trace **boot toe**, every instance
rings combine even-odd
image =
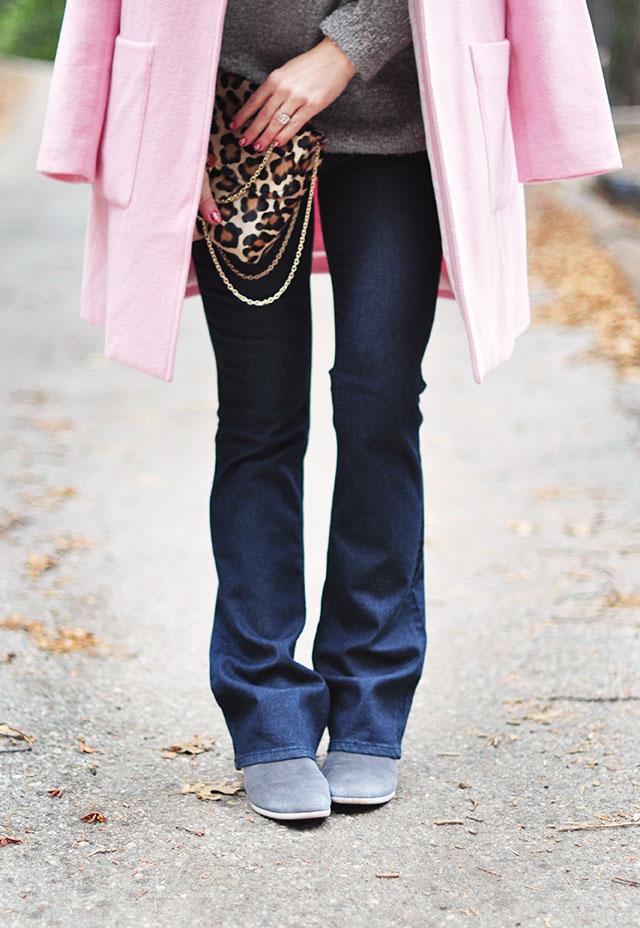
[[[285,820],[326,817],[330,814],[331,798],[328,784],[314,760],[307,757],[249,765],[243,768],[246,794],[252,807],[258,813],[267,817]]]
[[[395,758],[338,751],[330,751],[321,770],[328,782],[332,800],[336,803],[369,805],[385,803],[394,797],[397,785],[397,764]]]

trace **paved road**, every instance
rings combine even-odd
[[[585,356],[592,342],[585,330],[540,326],[521,337],[512,360],[475,385],[457,306],[442,301],[425,365],[423,445],[427,503],[428,659],[406,735],[398,798],[380,810],[332,816],[321,825],[284,826],[252,814],[241,794],[204,802],[181,789],[196,782],[235,782],[229,738],[208,688],[207,649],[216,586],[206,521],[216,412],[214,367],[199,298],[186,301],[174,382],[167,385],[102,357],[102,334],[77,318],[87,189],[45,179],[33,171],[48,81],[47,67],[31,70],[33,84],[19,124],[0,155],[0,196],[3,206],[0,310],[2,314],[1,423],[2,460],[0,622],[14,615],[43,629],[0,628],[0,674],[0,720],[35,739],[32,743],[0,735],[0,835],[23,841],[0,846],[1,926],[156,926],[343,926],[637,928],[640,909],[640,760],[637,735],[640,704],[640,385],[620,381],[610,367]],[[322,581],[335,446],[331,429],[328,370],[332,360],[331,299],[326,277],[314,281],[313,432],[308,454],[306,523],[309,623],[299,654],[307,660]],[[53,651],[37,645],[59,627],[81,628],[103,643],[98,654]],[[161,750],[197,735],[217,740],[208,752],[166,759]],[[81,822],[92,811],[107,821]]]

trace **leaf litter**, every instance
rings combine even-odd
[[[64,626],[58,626],[54,634],[47,632],[43,624],[38,621],[27,621],[15,613],[0,623],[0,627],[12,630],[20,630],[26,632],[34,644],[40,649],[60,653],[67,653],[71,651],[80,651],[95,657],[104,646],[93,633],[80,627],[73,628]]]
[[[551,185],[545,185],[545,189],[536,188],[527,190],[528,263],[531,276],[552,291],[551,298],[533,309],[534,322],[548,322],[563,325],[588,325],[595,333],[596,353],[612,361],[621,375],[636,379],[640,372],[640,315],[636,298],[612,255],[597,242],[585,217],[561,204]]]
[[[181,794],[195,794],[198,799],[218,801],[222,799],[226,796],[233,796],[245,791],[243,781],[227,782],[212,782],[202,781],[195,783],[188,783],[183,786],[181,790]]]
[[[8,753],[32,750],[31,746],[36,739],[32,736],[28,735],[17,729],[3,721],[0,725],[0,737],[9,739],[9,747],[5,748],[0,748],[0,753]]]
[[[86,815],[81,817],[80,820],[81,821],[93,824],[96,823],[103,823],[107,822],[106,816],[102,813],[95,811],[86,814]]]
[[[178,742],[166,747],[160,748],[163,758],[172,759],[180,754],[185,755],[192,756],[213,750],[217,738],[210,738],[196,734],[190,741]]]

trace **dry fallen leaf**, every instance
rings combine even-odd
[[[1,627],[11,630],[22,630],[34,633],[42,633],[44,630],[42,623],[38,622],[25,620],[14,612],[9,618],[3,620],[0,624]]]
[[[40,576],[46,571],[58,565],[56,559],[50,555],[39,555],[35,553],[31,553],[27,559],[26,568],[31,577],[36,578]]]
[[[61,653],[66,653],[70,651],[82,651],[93,656],[104,646],[93,633],[81,628],[57,627],[55,634],[48,634],[41,622],[24,620],[18,614],[12,614],[9,618],[0,622],[0,626],[12,630],[21,630],[26,632],[31,638],[34,644],[41,649]]]
[[[62,553],[70,551],[74,551],[86,547],[91,546],[93,543],[92,539],[81,536],[61,536],[56,539],[56,549],[57,553]]]
[[[531,185],[527,191],[528,263],[531,277],[544,285],[551,293],[550,299],[532,308],[534,322],[549,322],[564,325],[586,325],[594,330],[597,342],[597,352],[612,361],[624,376],[637,376],[640,359],[640,317],[636,298],[611,254],[595,240],[586,217],[564,206],[552,184],[545,184],[543,190],[541,185]]]
[[[49,795],[50,795],[56,798],[60,798],[62,795],[62,789],[58,788],[54,788],[56,789],[51,789],[47,791]]]
[[[223,782],[214,783],[204,781],[191,784],[186,784],[182,787],[181,794],[195,793],[198,799],[205,800],[219,800],[226,796],[236,795],[244,790],[244,785],[240,780],[233,783]]]
[[[168,747],[160,749],[163,757],[172,758],[179,754],[194,755],[212,750],[217,739],[204,737],[196,734],[192,740],[174,744]]]
[[[0,517],[0,536],[5,534],[14,528],[26,524],[26,520],[22,517],[6,511],[4,511]]]
[[[96,748],[89,746],[85,744],[83,739],[78,739],[78,750],[82,753],[91,753],[95,752]]]
[[[39,428],[45,431],[67,431],[72,429],[72,420],[67,418],[61,419],[51,419],[47,418],[45,419],[35,419],[34,424]]]
[[[102,813],[96,812],[91,812],[80,818],[80,820],[89,823],[94,823],[98,822],[103,823],[107,821],[107,819]]]
[[[23,741],[32,744],[36,739],[32,736],[26,735],[21,731],[11,726],[4,722],[0,723],[0,736],[8,737],[14,741]]]
[[[7,652],[6,656],[0,661],[0,663],[8,663],[12,662],[15,658],[17,653],[13,652]]]
[[[93,633],[81,628],[72,628],[59,626],[56,630],[56,635],[54,636],[44,634],[35,642],[39,648],[46,650],[62,653],[73,651],[81,651],[94,655],[102,646]]]
[[[22,499],[25,505],[31,506],[35,505],[41,508],[50,509],[62,500],[68,499],[77,495],[77,491],[74,487],[44,487],[35,492],[23,494]]]
[[[0,846],[5,846],[9,844],[16,844],[23,843],[23,839],[17,838],[10,836],[0,836]]]
[[[513,520],[509,522],[509,528],[517,534],[525,536],[530,535],[539,530],[539,526],[536,524],[528,521],[520,520]]]
[[[640,608],[640,594],[630,593],[632,594],[624,594],[614,588],[608,595],[604,604],[608,608],[625,608],[636,609]]]
[[[593,533],[590,525],[579,523],[566,523],[565,528],[565,533],[574,537],[588,537]]]

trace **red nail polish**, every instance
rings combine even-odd
[[[277,138],[276,138],[273,143],[273,146],[277,148],[280,144],[280,140]]]
[[[228,127],[232,129],[236,127],[236,123],[235,120],[231,120]]]
[[[240,138],[238,143],[241,147],[242,146],[246,145],[247,141],[246,136],[245,138],[244,136]]]
[[[260,141],[256,141],[253,146],[254,150],[257,151],[261,151],[263,147],[263,143]]]
[[[220,213],[214,210],[213,210],[210,215],[213,222],[218,223],[222,222],[222,218]]]

